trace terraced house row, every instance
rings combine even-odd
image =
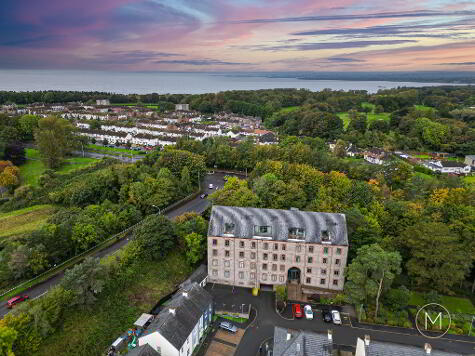
[[[345,215],[337,214],[300,211],[296,209],[286,210],[217,206],[213,206],[210,221],[208,235],[208,282],[254,288],[274,289],[278,285],[299,285],[303,294],[332,294],[342,290],[344,286],[344,270],[347,262],[348,246],[347,230]]]

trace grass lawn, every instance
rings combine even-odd
[[[370,108],[373,113],[375,107],[375,106],[376,105],[368,102],[362,102],[361,105],[362,108]]]
[[[414,105],[415,108],[419,110],[429,110],[434,108],[428,106],[422,105]]]
[[[2,227],[0,231],[0,237],[24,234],[35,230],[45,223],[48,218],[54,213],[55,209],[53,205],[38,205],[30,207],[6,213],[0,213],[0,224]]]
[[[279,110],[280,113],[286,113],[294,111],[298,109],[300,107],[298,106],[290,106],[288,107],[284,107]]]
[[[88,309],[73,309],[66,313],[66,319],[62,327],[51,337],[47,338],[36,355],[40,356],[59,355],[74,355],[78,356],[103,355],[110,344],[125,331],[132,327],[137,318],[144,312],[149,312],[158,300],[175,289],[177,284],[185,280],[192,270],[186,263],[183,256],[175,253],[158,262],[149,262],[141,268],[135,268],[139,271],[125,290],[114,291],[99,297],[96,303]]]
[[[436,180],[437,178],[428,174],[420,172],[414,172],[414,175],[421,177],[427,180]]]
[[[337,114],[343,122],[344,126],[345,131],[346,130],[349,124],[350,120],[348,112],[342,112]]]
[[[413,157],[423,159],[430,159],[430,156],[426,154],[420,154],[418,155],[413,155]]]
[[[118,148],[106,147],[98,145],[92,144],[87,145],[87,149],[98,152],[102,153],[117,154],[125,153],[131,155],[136,155],[140,154],[139,151],[136,151],[123,148]]]
[[[471,314],[475,314],[475,308],[472,303],[468,298],[448,296],[441,296],[441,304],[445,307],[452,313],[460,312],[461,313]],[[409,303],[411,305],[423,306],[425,304],[423,294],[418,292],[411,292],[411,297]]]
[[[223,318],[239,323],[244,323],[248,321],[248,319],[244,318],[228,316],[229,315],[219,315]]]
[[[464,183],[471,185],[475,185],[475,176],[467,176],[463,178]]]
[[[42,161],[38,160],[40,159],[39,151],[35,149],[27,148],[25,151],[26,156],[28,159],[25,164],[19,167],[20,169],[20,176],[23,184],[28,184],[34,186],[38,184],[38,179],[45,170],[46,169]],[[65,160],[65,163],[55,172],[62,173],[68,173],[74,170],[85,167],[99,160],[92,158],[73,157]]]

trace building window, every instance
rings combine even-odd
[[[262,264],[262,268],[263,270],[267,270],[267,264]]]
[[[242,268],[244,268],[244,261],[240,261],[239,263],[239,267]]]
[[[272,277],[272,281],[275,282],[277,281],[277,275],[273,274]]]
[[[298,245],[296,247],[296,252],[301,252],[301,247],[302,246]]]
[[[230,241],[229,240],[225,240],[225,246],[228,247],[229,247],[230,243]]]
[[[274,264],[272,266],[272,271],[277,271],[277,266],[278,265]]]
[[[311,278],[309,277],[306,278],[306,283],[309,284],[311,283]]]
[[[311,253],[315,252],[314,251],[314,247],[313,246],[309,246],[308,248],[308,252]]]
[[[323,252],[325,255],[328,255],[329,249],[328,247],[324,247]]]
[[[305,237],[305,229],[301,228],[293,227],[291,228],[289,228],[289,230],[288,237],[292,239],[304,239]]]
[[[268,259],[268,255],[269,254],[265,253],[263,255],[263,260],[267,260]]]
[[[254,228],[254,233],[255,235],[266,236],[271,236],[272,234],[272,227],[270,226],[263,226],[255,225]]]
[[[326,269],[321,269],[321,275],[326,275]]]
[[[340,259],[336,259],[335,262],[336,265],[340,265]]]
[[[268,248],[268,243],[267,242],[263,244],[264,249],[267,250]]]
[[[328,231],[326,230],[322,230],[321,233],[321,240],[324,241],[330,241],[330,236]]]
[[[285,256],[283,253],[281,256],[281,261],[285,261]]]
[[[218,270],[214,269],[213,268],[212,273],[213,276],[217,276],[218,274]]]
[[[251,252],[251,259],[255,259],[256,257],[256,253],[255,252]]]
[[[218,260],[217,259],[213,259],[212,264],[213,266],[217,266],[218,264]]]
[[[321,280],[320,278],[320,285],[324,285],[326,281],[323,277]]]
[[[273,254],[273,261],[277,261],[278,259],[278,255],[277,254]]]
[[[312,273],[312,269],[311,268],[307,268],[307,273]]]
[[[300,256],[296,256],[296,262],[299,263],[300,263]]]
[[[341,255],[342,251],[342,249],[341,248],[337,248],[336,251],[336,253],[337,255]]]
[[[335,276],[339,276],[339,270],[335,270],[334,273]]]
[[[225,278],[229,278],[230,276],[230,271],[225,270],[224,272],[224,276]]]
[[[229,250],[225,250],[225,257],[230,257],[230,251]]]
[[[227,234],[233,234],[235,226],[235,224],[233,223],[225,223],[224,233]]]
[[[285,276],[281,275],[279,277],[279,282],[283,283],[284,281],[284,277]]]
[[[263,273],[262,276],[262,280],[265,280],[263,281],[267,280],[267,274]]]
[[[323,258],[322,261],[323,264],[327,264],[327,258]]]
[[[256,248],[256,242],[251,242],[251,248],[254,249]]]
[[[283,272],[285,271],[285,265],[280,265],[280,271]]]
[[[224,262],[224,266],[226,267],[230,267],[230,261],[229,260],[225,260]]]
[[[334,286],[338,286],[338,280],[334,279],[336,280],[333,280],[333,284]]]
[[[313,263],[313,258],[312,257],[308,257],[308,263]]]
[[[212,245],[215,246],[217,245],[217,239],[213,239],[212,241]]]
[[[218,255],[218,251],[215,249],[213,249],[213,256],[217,256]]]
[[[252,270],[253,269],[256,269],[256,263],[255,262],[251,262],[250,266]]]
[[[239,272],[238,277],[239,275],[239,279],[244,279],[244,272]]]
[[[286,246],[287,245],[283,244],[282,243],[281,248],[284,252],[286,250]]]
[[[244,241],[240,241],[239,245],[240,243],[240,248],[244,248],[245,246],[245,245]]]
[[[239,257],[242,258],[244,258],[244,252],[242,251],[239,252]]]
[[[253,272],[250,273],[250,278],[253,279],[255,279],[255,273]]]
[[[274,250],[278,250],[278,245],[276,242],[274,245]]]

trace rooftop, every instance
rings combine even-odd
[[[273,356],[332,356],[333,344],[327,335],[304,331],[299,331],[278,327],[274,327],[274,343]]]
[[[365,356],[427,356],[428,354],[423,346],[419,347],[404,345],[383,342],[371,341],[370,344],[365,346]],[[435,350],[431,349],[430,356],[461,356],[460,354]]]
[[[225,236],[241,238],[258,238],[275,240],[280,241],[303,241],[307,243],[324,243],[326,242],[338,245],[348,245],[346,218],[345,214],[301,211],[296,209],[286,210],[223,206],[214,205],[212,209],[209,225],[208,236]]]

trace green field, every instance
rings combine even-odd
[[[119,103],[117,104],[111,104],[111,106],[128,106],[132,107],[133,106],[137,106],[144,107],[152,109],[159,109],[160,107],[159,105],[155,104],[151,104],[133,103]]]
[[[74,308],[67,312],[64,325],[51,337],[47,338],[36,355],[40,356],[53,355],[75,355],[79,356],[102,355],[110,344],[124,332],[128,330],[143,312],[149,312],[156,302],[176,288],[177,284],[183,281],[191,273],[191,269],[185,261],[183,256],[176,254],[172,254],[160,261],[148,262],[131,270],[134,274],[126,288],[111,291],[106,295],[100,295],[96,303],[88,308]]]
[[[337,114],[343,122],[344,126],[345,131],[346,130],[349,124],[350,120],[348,112],[342,112]]]
[[[435,109],[433,108],[428,106],[422,105],[414,105],[415,108],[419,110],[426,110]]]
[[[2,227],[0,231],[0,237],[19,235],[33,231],[40,227],[54,213],[55,209],[52,205],[38,205],[30,207],[6,213],[0,213],[0,224]]]
[[[28,184],[34,186],[38,184],[38,179],[41,175],[46,169],[43,163],[40,159],[39,151],[35,149],[27,148],[25,150],[26,156],[28,159],[25,164],[19,167],[20,169],[20,176],[23,184]],[[58,169],[56,171],[61,174],[64,173],[68,173],[74,170],[88,166],[93,163],[98,161],[97,159],[91,158],[74,157],[66,159],[64,164]]]
[[[298,109],[300,107],[298,106],[290,106],[288,107],[284,107],[279,110],[280,113],[286,113],[294,111]]]
[[[452,313],[458,313],[475,314],[475,308],[470,300],[467,298],[448,296],[441,296],[441,303],[445,307]],[[427,303],[424,302],[423,294],[418,292],[412,291],[409,303],[411,305],[422,306]]]
[[[118,148],[106,147],[98,145],[93,144],[89,144],[88,146],[87,144],[87,150],[93,151],[101,153],[116,154],[117,154],[140,155],[139,151],[136,151],[123,148]]]
[[[475,185],[475,176],[467,176],[463,178],[464,183],[471,185]]]

